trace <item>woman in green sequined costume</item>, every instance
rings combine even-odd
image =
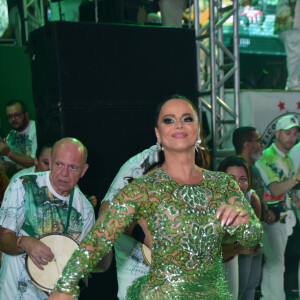
[[[247,246],[254,246],[260,241],[262,232],[261,226],[236,183],[228,176],[223,173],[214,172],[199,168],[195,163],[195,148],[199,147],[200,128],[196,109],[191,102],[184,98],[173,97],[159,107],[155,130],[158,142],[163,147],[164,161],[161,166],[131,183],[122,190],[99,217],[95,225],[73,254],[49,299],[72,299],[80,292],[77,284],[83,274],[92,270],[106,253],[110,250],[114,242],[119,236],[132,222],[136,222],[142,227],[152,250],[152,264],[148,275],[137,278],[127,292],[127,299],[210,299],[230,299],[231,297],[227,289],[222,265],[221,244],[223,237],[227,234],[233,235],[240,244]]]

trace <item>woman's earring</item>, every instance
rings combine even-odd
[[[205,147],[201,146],[201,143],[202,141],[199,137],[196,141],[195,146],[196,151],[199,152],[199,149],[203,150],[207,149]]]
[[[164,149],[158,142],[157,140],[156,144],[157,146],[157,150],[160,151],[164,150]]]

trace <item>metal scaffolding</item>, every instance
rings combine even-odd
[[[221,0],[209,0],[209,22],[200,28],[199,21],[201,6],[199,7],[199,0],[194,0],[194,7],[199,9],[194,10],[195,19],[194,22],[195,26],[197,49],[198,82],[199,92],[199,100],[200,120],[202,117],[202,111],[208,111],[211,121],[211,127],[210,134],[205,138],[211,144],[212,164],[212,169],[216,169],[217,165],[217,159],[228,155],[228,150],[224,150],[224,141],[230,137],[235,129],[239,126],[239,97],[240,91],[239,60],[238,16],[238,0],[233,0],[232,4],[225,6]],[[225,46],[223,40],[223,24],[230,18],[234,19],[233,21],[232,52]],[[225,93],[225,83],[233,76],[234,80],[234,100],[230,105],[224,101]],[[203,68],[208,57],[210,64],[207,74]],[[203,96],[209,96],[204,99]]]
[[[22,21],[23,35],[22,33],[23,39],[23,44],[25,44],[28,42],[29,34],[32,31],[44,25],[45,25],[45,20],[44,9],[43,0],[23,0],[22,3],[22,10],[23,10],[21,15],[23,20]]]

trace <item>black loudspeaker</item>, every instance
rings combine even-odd
[[[155,143],[154,126],[153,118],[156,106],[165,97],[175,93],[182,94],[197,103],[197,79],[195,34],[193,30],[187,29],[165,28],[136,26],[60,22],[53,22],[31,33],[29,43],[29,51],[31,59],[34,98],[36,109],[37,135],[39,141],[51,138],[56,140],[62,137],[71,136],[80,139],[88,148],[90,168],[80,183],[80,187],[87,193],[96,194],[101,200],[121,165],[132,156]]]

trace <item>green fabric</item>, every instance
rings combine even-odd
[[[127,298],[131,300],[140,299],[223,299],[231,299],[224,276],[221,253],[221,244],[224,236],[228,234],[235,237],[238,242],[246,246],[254,246],[260,241],[262,232],[261,225],[247,201],[238,187],[237,183],[225,174],[203,170],[204,179],[198,184],[190,185],[185,185],[175,182],[163,171],[159,169],[153,171],[141,178],[137,179],[123,189],[115,198],[101,215],[95,225],[72,256],[57,284],[56,289],[64,293],[75,295],[79,292],[78,282],[84,273],[91,271],[98,262],[111,248],[113,243],[132,222],[139,220],[144,221],[152,237],[152,263],[148,275],[138,278],[128,290]],[[221,227],[220,221],[216,219],[216,211],[219,206],[228,203],[248,210],[250,217],[247,223],[235,227],[229,226]]]
[[[261,160],[257,161],[255,165],[258,169],[264,183],[264,190],[269,194],[271,194],[267,187],[270,184],[274,182],[281,182],[285,181],[293,176],[294,172],[294,167],[292,161],[289,157],[285,155],[275,148],[275,144],[272,144],[270,147],[264,150]]]
[[[37,238],[50,233],[61,233],[70,234],[69,228],[66,228],[68,216],[68,210],[70,214],[69,219],[72,220],[74,219],[79,220],[78,233],[81,232],[82,221],[76,210],[72,207],[69,208],[68,202],[60,200],[52,194],[46,186],[39,187],[36,181],[37,175],[32,174],[30,175],[25,175],[20,177],[25,191],[25,219],[22,228],[25,231],[31,236]]]

